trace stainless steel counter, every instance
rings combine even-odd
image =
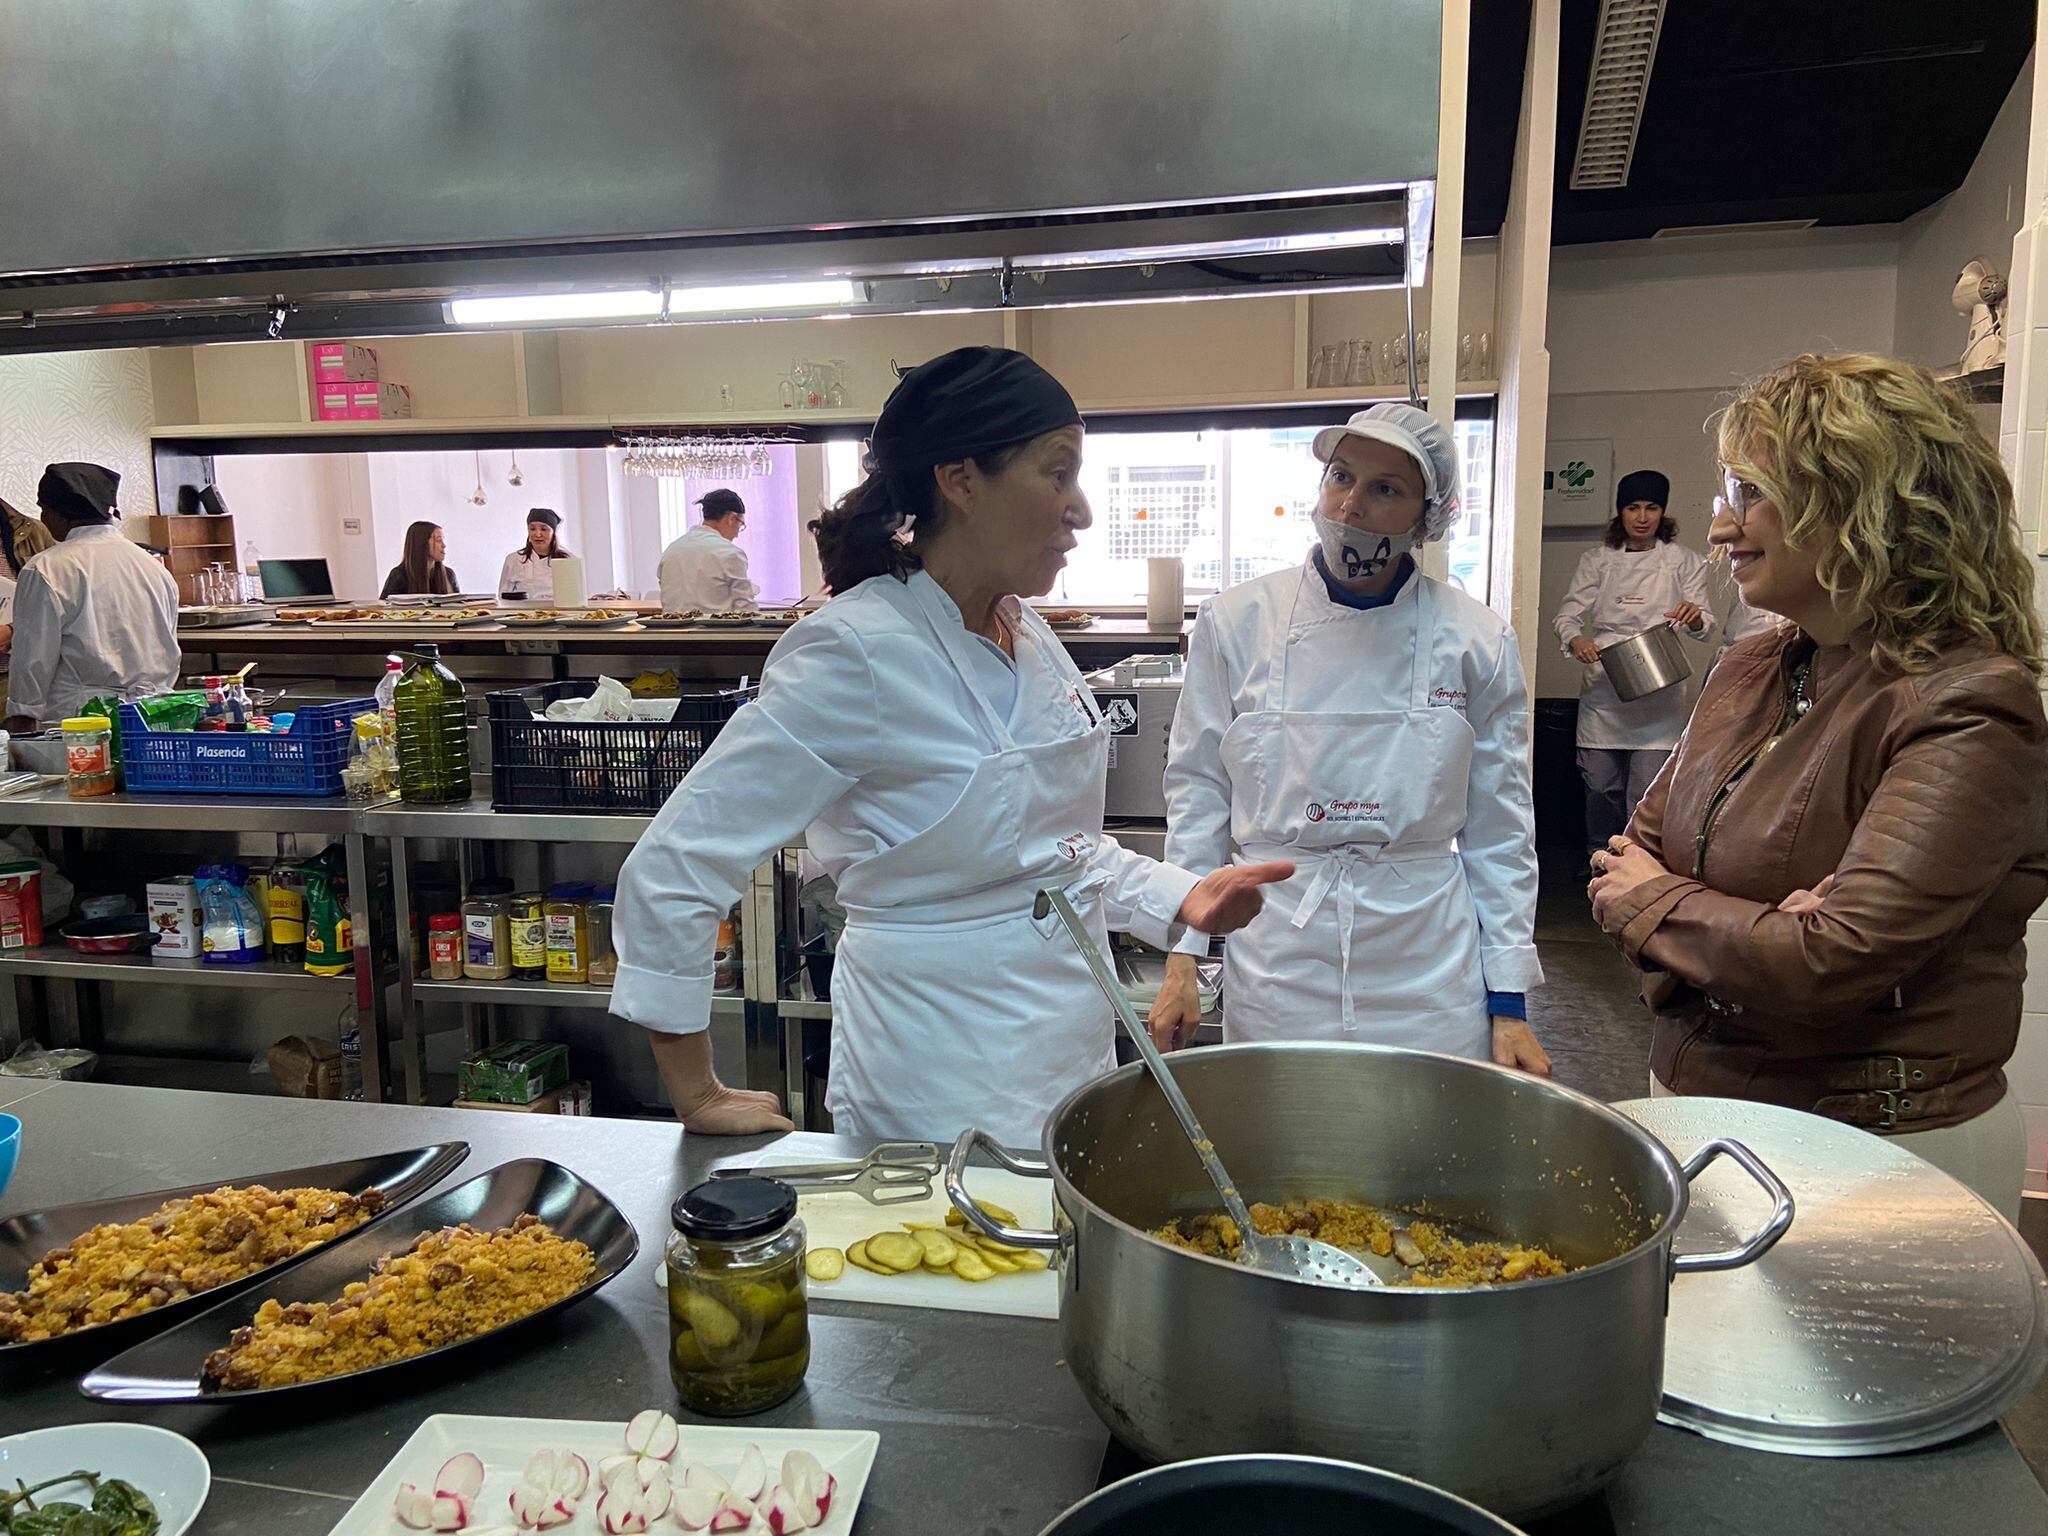
[[[61,783],[51,788],[0,798],[0,824],[126,830],[213,830],[231,832],[297,832],[341,836],[350,833],[352,810],[345,798],[274,798],[235,796],[121,794],[73,800]]]
[[[340,1389],[281,1407],[122,1411],[77,1396],[72,1374],[0,1379],[0,1434],[71,1420],[133,1417],[193,1436],[211,1457],[216,1483],[196,1536],[322,1536],[426,1414],[455,1412],[622,1420],[644,1406],[675,1407],[665,1368],[666,1314],[652,1278],[673,1197],[720,1161],[768,1144],[689,1137],[668,1124],[289,1101],[59,1083],[8,1104],[25,1123],[21,1164],[0,1213],[461,1137],[475,1149],[452,1183],[520,1154],[555,1157],[605,1189],[639,1227],[644,1250],[633,1268],[592,1301],[451,1373],[426,1368],[377,1395]],[[754,1423],[878,1430],[881,1449],[856,1528],[858,1536],[969,1530],[1029,1536],[1095,1486],[1108,1439],[1062,1367],[1057,1326],[1050,1322],[814,1301],[814,1354],[806,1391]],[[1532,1528],[1532,1534],[1865,1533],[1875,1530],[1960,1530],[1976,1536],[2035,1536],[2048,1527],[2048,1499],[2002,1431],[1993,1428],[1942,1450],[1873,1460],[1820,1461],[1760,1455],[1660,1427],[1599,1500]],[[835,1155],[859,1150],[850,1140],[803,1137],[803,1151]]]

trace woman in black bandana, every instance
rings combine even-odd
[[[1000,348],[961,348],[910,371],[890,396],[872,437],[868,480],[813,524],[833,601],[791,629],[770,655],[758,700],[739,711],[637,845],[621,876],[615,929],[620,961],[611,1011],[646,1028],[678,1114],[690,1130],[743,1134],[784,1125],[772,1095],[724,1089],[712,1071],[708,1038],[715,928],[760,862],[800,833],[835,882],[848,918],[835,969],[833,1059],[826,1099],[839,1132],[880,1138],[949,1139],[972,1123],[1012,1145],[1035,1145],[1046,1114],[1071,1090],[1113,1066],[1113,1019],[1084,964],[1056,922],[1032,919],[1035,892],[1062,886],[1103,938],[1111,926],[1166,944],[1185,929],[1231,932],[1259,910],[1261,884],[1290,875],[1291,864],[1248,866],[1199,875],[1128,853],[1102,832],[1107,733],[1065,648],[1020,599],[1047,593],[1091,515],[1079,486],[1083,425],[1068,391],[1028,357]]]

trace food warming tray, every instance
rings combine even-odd
[[[224,1405],[312,1391],[424,1366],[558,1312],[588,1297],[631,1264],[639,1249],[633,1225],[607,1196],[567,1168],[543,1159],[521,1159],[501,1165],[364,1232],[351,1234],[295,1268],[281,1285],[250,1289],[105,1363],[79,1383],[86,1396],[113,1402]],[[208,1386],[202,1371],[206,1356],[227,1344],[233,1331],[252,1322],[263,1302],[274,1296],[286,1302],[335,1302],[348,1284],[367,1279],[378,1261],[404,1253],[420,1235],[465,1222],[481,1230],[502,1228],[531,1212],[559,1236],[582,1241],[591,1249],[597,1265],[590,1281],[566,1298],[512,1322],[416,1355],[309,1382],[236,1391]]]
[[[30,1269],[47,1252],[102,1224],[125,1224],[148,1216],[168,1201],[210,1192],[225,1185],[261,1185],[273,1189],[312,1187],[340,1190],[356,1196],[375,1186],[388,1196],[385,1211],[336,1241],[342,1244],[362,1236],[459,1167],[470,1151],[467,1143],[457,1141],[369,1157],[272,1172],[210,1179],[203,1183],[21,1213],[0,1220],[0,1292],[26,1289]],[[216,1305],[236,1292],[334,1245],[320,1245],[238,1280],[132,1318],[120,1319],[51,1339],[0,1346],[0,1368],[11,1362],[43,1359],[90,1342],[104,1349],[101,1358],[147,1332],[159,1330]]]

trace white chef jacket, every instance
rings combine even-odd
[[[111,695],[127,701],[175,687],[181,671],[181,655],[177,637],[178,592],[175,580],[154,557],[111,524],[75,528],[62,542],[33,556],[24,566],[14,596],[14,635],[9,683],[9,715],[28,715],[47,728],[74,714],[88,698]]]
[[[931,576],[917,571],[906,581],[883,575],[865,581],[790,628],[769,654],[758,699],[741,708],[660,811],[621,869],[614,936],[619,960],[611,1013],[661,1033],[693,1033],[708,1027],[717,924],[743,892],[754,868],[799,833],[848,906],[876,904],[862,880],[862,862],[932,827],[958,798],[980,761],[1001,746],[925,621],[961,626],[959,610]],[[1106,875],[1101,897],[1108,924],[1163,948],[1181,936],[1178,912],[1198,877],[1132,852],[1103,835],[1077,875]],[[976,645],[975,685],[1002,715],[1017,696],[999,649]],[[957,978],[965,1011],[974,988],[1002,985],[1002,978],[976,974],[972,954],[962,954]],[[1021,742],[1033,728],[1049,741],[1068,727],[1064,717],[1024,722],[1013,716],[1011,728]],[[1013,626],[1034,622],[1007,598],[1005,612]]]
[[[665,612],[697,610],[708,613],[753,611],[757,608],[758,588],[748,577],[749,560],[743,548],[701,522],[670,544],[661,557],[658,568],[660,599]]]
[[[554,594],[553,560],[532,557],[530,548],[524,548],[506,557],[496,591],[500,594],[517,594],[525,601],[546,605],[553,602]]]
[[[1717,624],[1709,602],[1706,561],[1699,553],[1673,541],[1661,541],[1645,552],[1598,545],[1581,556],[1571,585],[1552,623],[1561,648],[1569,655],[1571,643],[1590,623],[1592,644],[1602,648],[1633,637],[1664,621],[1664,615],[1684,600],[1700,606],[1702,622],[1697,630],[1678,627],[1678,634],[1700,644],[1712,639]],[[1675,748],[1690,712],[1683,682],[1637,700],[1621,701],[1597,661],[1584,667],[1576,742],[1579,747],[1621,750],[1659,750]]]
[[[1204,870],[1226,863],[1234,834],[1255,835],[1244,823],[1250,796],[1236,796],[1222,756],[1222,738],[1238,715],[1280,708],[1273,663],[1278,646],[1290,647],[1287,707],[1353,714],[1408,711],[1417,645],[1418,593],[1425,582],[1432,585],[1436,618],[1429,640],[1429,705],[1462,712],[1474,738],[1466,791],[1467,814],[1456,845],[1479,926],[1482,981],[1487,992],[1522,993],[1541,985],[1542,973],[1532,935],[1539,876],[1533,842],[1528,694],[1512,628],[1486,606],[1416,570],[1387,606],[1360,611],[1335,602],[1319,576],[1305,582],[1296,566],[1230,588],[1204,605],[1194,629],[1164,782],[1169,827],[1164,854],[1170,864]],[[1206,937],[1190,930],[1175,948],[1206,953]],[[1372,957],[1380,967],[1399,967],[1399,953]]]

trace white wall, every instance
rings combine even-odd
[[[566,548],[586,560],[586,587],[591,593],[607,589],[615,582],[609,505],[586,501],[586,475],[577,460],[598,455],[591,450],[527,449],[516,454],[524,482],[516,488],[508,483],[512,456],[506,449],[490,449],[478,454],[468,451],[391,452],[366,455],[374,534],[376,583],[401,559],[406,528],[417,519],[441,525],[447,544],[447,560],[467,592],[494,592],[504,559],[524,542],[527,510],[536,507],[552,507],[564,518],[558,535]],[[471,500],[480,482],[486,499],[480,507]]]
[[[1901,226],[1894,329],[1898,356],[1942,369],[1955,366],[1967,336],[1967,319],[1953,311],[1948,300],[1958,273],[1971,258],[1981,258],[1997,272],[2010,275],[2013,239],[2019,228],[2024,202],[2034,65],[2030,57],[2007,96],[1962,187]]]
[[[1645,390],[1724,389],[1802,351],[1891,350],[1899,237],[1892,227],[1872,227],[1760,237],[1695,237],[1561,248],[1552,254],[1549,322],[1552,395]]]
[[[0,356],[0,495],[28,515],[35,515],[37,484],[47,463],[77,460],[97,462],[122,475],[119,502],[133,532],[140,529],[140,518],[156,512],[149,433],[154,423],[150,361],[144,351],[126,349],[70,353]]]
[[[334,455],[220,455],[215,458],[215,480],[234,518],[242,555],[252,541],[262,559],[327,558],[341,595],[356,597],[360,593],[343,588],[343,521],[336,511],[341,492],[336,478],[342,467]]]

